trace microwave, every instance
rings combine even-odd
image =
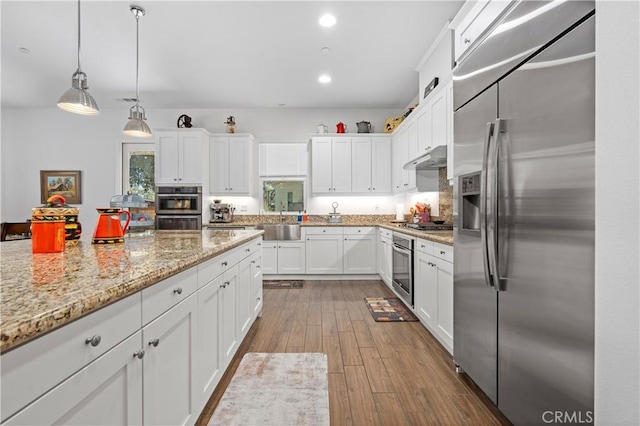
[[[156,215],[202,215],[202,186],[192,186],[190,187],[156,187]]]

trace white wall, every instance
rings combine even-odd
[[[596,261],[595,318],[595,422],[599,425],[640,425],[640,320],[639,316],[640,248],[640,171],[639,128],[640,106],[640,2],[598,1],[596,5],[596,194]]]
[[[100,116],[90,117],[71,114],[55,107],[42,109],[2,109],[1,172],[1,221],[23,221],[30,217],[32,208],[40,205],[39,170],[82,170],[82,199],[80,218],[87,232],[91,232],[98,215],[94,208],[107,206],[111,197],[122,192],[117,185],[119,178],[119,146],[122,141],[141,140],[123,137],[121,131],[128,117],[128,106],[124,104],[121,110],[102,110]],[[319,122],[326,124],[332,132],[337,122],[341,121],[349,125],[352,132],[356,130],[355,123],[363,120],[370,121],[375,129],[382,129],[384,119],[403,112],[395,109],[263,109],[155,110],[147,107],[148,122],[152,128],[174,128],[178,117],[184,113],[192,116],[194,127],[202,127],[212,132],[224,132],[226,116],[235,115],[238,132],[253,133],[258,142],[307,142],[311,133],[316,132]],[[395,213],[393,198],[365,200],[353,196],[340,201],[343,213],[373,213],[377,204],[381,213]],[[309,213],[329,213],[330,203],[313,202]],[[254,213],[258,212],[257,198],[245,203]]]

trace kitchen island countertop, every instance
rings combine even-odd
[[[138,234],[128,234],[123,244],[105,245],[92,245],[90,236],[84,236],[76,246],[67,246],[64,253],[31,254],[31,240],[4,242],[0,245],[0,351],[5,351],[134,293],[173,275],[234,248],[260,236],[264,231],[250,230],[204,230],[202,231],[150,231]]]

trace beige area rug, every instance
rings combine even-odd
[[[247,353],[244,357],[210,420],[208,425],[240,425],[244,426],[261,425],[303,425],[318,426],[330,424],[329,408],[327,355],[323,353]]]

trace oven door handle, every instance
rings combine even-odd
[[[395,243],[392,245],[392,249],[397,252],[409,255],[410,256],[412,255],[412,251],[396,244]]]

